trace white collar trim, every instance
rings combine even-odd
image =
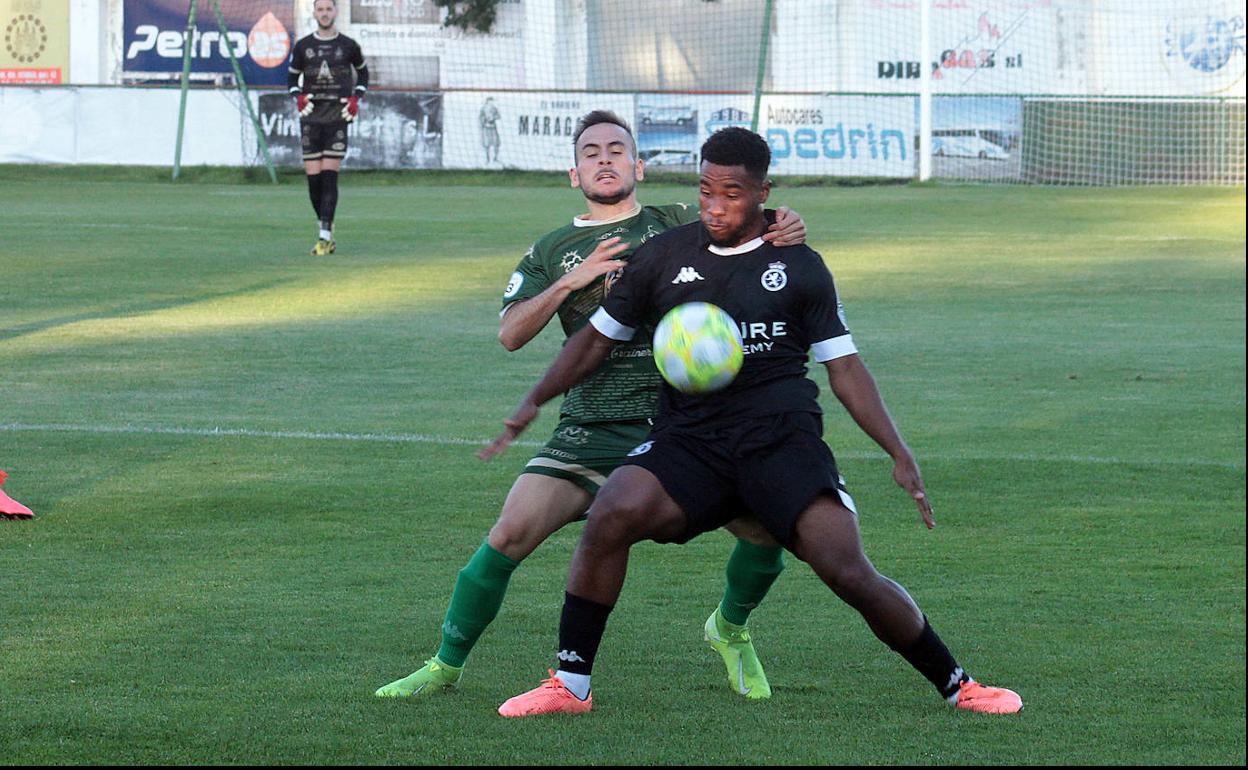
[[[743,254],[755,250],[765,243],[761,236],[743,244],[733,247],[722,247],[711,244],[707,247],[710,252],[722,256],[729,256]]]
[[[599,220],[592,220],[583,218],[579,216],[573,219],[572,224],[576,227],[591,227],[618,222],[637,216],[641,211],[641,206],[637,205],[635,208],[628,212],[610,218]]]

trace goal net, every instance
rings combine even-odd
[[[563,170],[571,163],[570,136],[579,116],[592,109],[612,109],[633,123],[641,155],[652,169],[694,170],[701,144],[710,133],[730,124],[751,127],[766,137],[774,153],[773,174],[845,177],[1074,184],[1244,184],[1245,11],[1243,0],[507,0],[437,5],[433,0],[338,0],[340,30],[360,42],[373,77],[361,119],[352,127],[350,163],[360,167]],[[261,119],[277,162],[297,162],[297,119],[281,89],[259,96]],[[235,6],[251,4],[250,17],[291,18],[290,42],[313,31],[312,0],[228,0]],[[466,14],[467,25],[448,24],[448,14]]]

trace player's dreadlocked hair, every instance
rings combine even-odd
[[[729,127],[716,132],[702,145],[701,156],[703,161],[725,166],[743,166],[749,174],[761,183],[766,180],[771,158],[769,146],[760,135],[741,127]]]
[[[577,124],[573,137],[574,152],[580,137],[588,129],[596,125],[607,123],[621,127],[628,135],[633,145],[633,154],[636,155],[636,142],[629,124],[615,113],[609,110],[594,110],[581,117]]]

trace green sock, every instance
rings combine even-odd
[[[726,568],[727,583],[725,593],[719,608],[719,619],[738,627],[744,627],[752,610],[759,605],[784,568],[783,548],[776,546],[761,546],[739,539]],[[739,629],[722,628],[720,632],[730,632]]]
[[[496,616],[503,601],[511,574],[519,564],[490,546],[487,541],[483,543],[464,568],[460,570],[442,629],[442,640],[437,656],[446,665],[458,668],[463,667],[467,657],[483,632]]]

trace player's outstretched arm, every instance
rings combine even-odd
[[[584,288],[598,277],[624,266],[624,262],[615,258],[628,249],[630,245],[617,236],[600,242],[585,260],[535,297],[513,303],[506,310],[500,322],[499,341],[507,350],[513,351],[522,347],[534,338],[549,322],[565,299],[574,291]]]
[[[768,231],[762,236],[763,240],[771,242],[774,246],[783,247],[804,244],[806,239],[806,229],[804,221],[798,213],[786,206],[782,206],[776,209],[776,221],[768,227]]]
[[[934,528],[935,524],[932,507],[926,494],[922,478],[916,460],[897,429],[886,407],[870,372],[856,353],[825,362],[832,390],[862,430],[894,459],[893,478],[914,500],[928,529]]]
[[[526,395],[512,415],[504,421],[504,431],[477,454],[484,461],[501,454],[528,426],[538,415],[540,407],[550,400],[581,382],[605,360],[615,343],[588,324],[570,338],[538,384]]]

